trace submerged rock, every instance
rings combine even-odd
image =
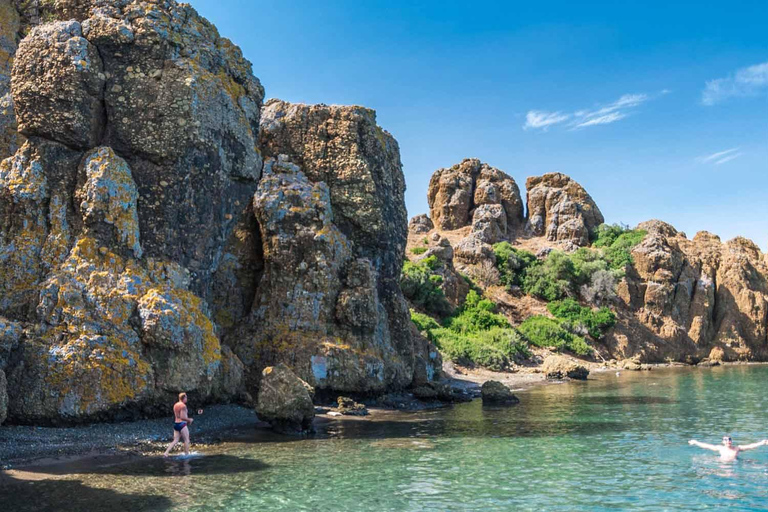
[[[488,380],[481,387],[481,395],[483,404],[494,405],[510,405],[519,403],[520,401],[506,385],[498,381]]]
[[[270,423],[273,429],[284,434],[305,434],[315,431],[312,425],[315,413],[313,402],[314,389],[307,383],[299,378],[293,371],[283,364],[278,365],[264,369],[258,392],[256,411],[261,419]]]
[[[574,360],[565,356],[557,355],[550,355],[544,359],[541,369],[545,374],[547,379],[553,379],[558,380],[568,378],[578,380],[586,380],[590,372],[585,366]]]

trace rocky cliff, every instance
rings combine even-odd
[[[315,387],[360,393],[380,392],[426,381],[440,374],[440,356],[412,328],[398,282],[407,233],[403,179],[397,142],[376,125],[374,112],[360,107],[305,106],[276,102],[263,106],[264,90],[238,48],[187,5],[170,0],[58,0],[54,2],[2,2],[0,48],[9,55],[0,71],[1,118],[0,150],[8,157],[0,165],[0,414],[17,423],[55,424],[151,413],[182,389],[199,401],[228,400],[254,389],[265,366],[285,362]]]
[[[693,363],[703,360],[768,360],[768,268],[766,257],[754,243],[741,237],[724,243],[716,236],[706,232],[697,233],[691,240],[668,224],[654,220],[636,226],[646,234],[631,250],[631,260],[615,288],[616,296],[611,305],[618,317],[617,325],[600,341],[603,357],[651,362],[677,361]],[[431,218],[421,214],[410,222],[410,247],[426,247],[409,256],[417,261],[438,253],[442,262],[439,272],[451,273],[454,265],[477,282],[498,280],[498,273],[494,278],[492,243],[507,240],[515,247],[531,251],[544,258],[553,248],[571,252],[581,247],[589,247],[598,227],[604,220],[599,208],[583,187],[566,175],[553,173],[527,179],[527,213],[515,217],[514,230],[503,228],[510,225],[508,217],[497,213],[507,211],[507,204],[522,204],[513,179],[498,170],[512,196],[487,194],[496,200],[477,206],[477,168],[486,166],[475,160],[466,160],[457,166],[436,171],[430,182],[428,196]],[[505,309],[517,312],[513,321],[520,321],[521,311],[546,312],[544,305],[532,305],[533,297],[505,295]],[[459,303],[455,281],[441,275],[440,286],[453,305]]]

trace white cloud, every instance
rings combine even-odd
[[[548,112],[531,110],[526,115],[526,122],[523,127],[524,129],[535,128],[533,129],[540,128],[546,130],[549,126],[561,123],[569,119],[571,115],[558,112]]]
[[[768,62],[758,64],[740,69],[736,71],[735,75],[723,78],[707,81],[702,96],[702,104],[709,106],[714,105],[727,99],[734,97],[742,97],[755,96],[768,91]]]
[[[712,154],[699,157],[696,160],[701,163],[710,163],[714,165],[720,165],[736,159],[743,155],[743,153],[739,152],[739,148],[737,147],[717,152]]]
[[[576,129],[613,123],[629,116],[632,111],[650,99],[647,94],[625,94],[615,101],[592,110],[588,109],[577,110],[571,114],[559,112],[549,112],[532,110],[527,113],[524,129],[539,128],[545,131],[550,126],[570,121],[568,125],[572,129]]]
[[[628,116],[621,112],[612,112],[607,114],[603,115],[594,116],[590,117],[584,121],[579,122],[573,125],[574,128],[579,128],[598,125],[605,124],[609,124],[618,121]]]

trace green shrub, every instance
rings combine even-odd
[[[440,328],[440,326],[436,320],[429,316],[425,314],[418,312],[411,308],[410,311],[411,319],[417,328],[421,332],[429,332],[430,330]]]
[[[543,262],[528,266],[522,288],[525,293],[548,301],[556,300],[573,294],[575,290],[576,278],[576,269],[572,260],[568,255],[559,251],[552,251]]]
[[[440,262],[434,255],[414,263],[407,260],[404,264],[400,282],[403,293],[413,304],[429,312],[439,315],[445,315],[450,313],[452,309],[440,287],[443,279],[439,274],[435,274],[434,270],[440,266]]]
[[[428,249],[427,247],[415,247],[411,249],[411,253],[418,255],[424,254]]]
[[[631,250],[640,243],[647,233],[645,230],[632,230],[625,226],[615,224],[613,225],[603,224],[596,229],[596,237],[593,243],[594,247],[603,248],[603,254],[611,269],[618,270],[622,270],[628,265],[632,264]]]
[[[504,327],[509,328],[510,324],[504,316],[495,312],[496,308],[495,304],[491,301],[486,299],[481,299],[479,294],[474,290],[470,290],[466,297],[465,302],[459,313],[445,320],[444,326],[455,332],[464,334],[471,333],[475,333],[497,327]]]
[[[616,316],[611,310],[605,307],[595,310],[580,305],[574,300],[570,298],[562,300],[551,302],[546,307],[556,318],[570,322],[570,325],[578,326],[579,324],[584,326],[592,338],[597,339],[601,338],[606,331],[616,323]],[[566,329],[572,332],[576,329]]]
[[[563,328],[560,321],[550,318],[542,316],[533,316],[528,318],[518,327],[518,331],[527,339],[529,343],[535,346],[560,350],[566,349],[577,355],[584,356],[591,353],[592,349],[583,337],[575,335]]]
[[[495,312],[495,304],[486,299],[482,299],[476,291],[472,290],[468,294],[465,304],[459,312],[444,321],[441,327],[434,318],[411,309],[411,318],[418,329],[432,341],[446,358],[464,364],[474,364],[494,370],[504,370],[518,357],[529,357],[530,353],[524,340],[510,325],[504,316]]]
[[[493,246],[496,266],[500,274],[500,282],[508,287],[522,285],[527,269],[531,266],[537,263],[536,257],[530,252],[513,248],[508,242],[500,242]]]

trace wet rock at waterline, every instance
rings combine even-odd
[[[264,368],[258,392],[256,411],[260,419],[269,422],[273,429],[281,433],[293,435],[299,435],[313,432],[313,421],[315,413],[313,402],[314,389],[309,384],[302,380],[289,368],[282,364],[271,367]]]
[[[553,379],[558,380],[568,378],[578,380],[586,380],[590,372],[585,366],[578,361],[566,356],[558,355],[551,355],[546,357],[542,365],[541,370],[545,374],[547,379]]]
[[[481,396],[484,405],[511,405],[519,403],[520,400],[516,397],[508,387],[499,381],[489,380],[484,383],[481,387]]]

